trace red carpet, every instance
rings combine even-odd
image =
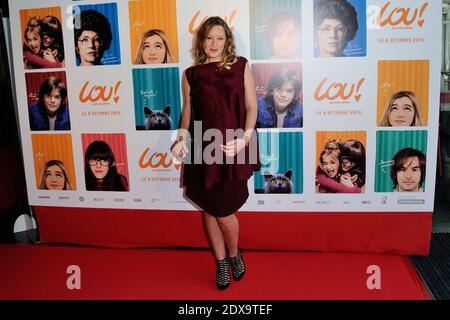
[[[244,279],[239,282],[232,282],[230,288],[222,293],[215,288],[215,270],[214,259],[209,251],[201,250],[113,249],[41,245],[0,245],[0,299],[8,300],[13,299],[96,299],[207,300],[216,299],[275,300],[330,299],[407,300],[430,299],[407,258],[403,256],[367,254],[273,252],[254,251],[244,251],[248,272]],[[381,269],[381,290],[370,290],[365,286],[368,276],[366,272],[368,265],[378,265]],[[81,290],[68,290],[65,282],[69,276],[66,272],[68,265],[78,265],[81,269]]]

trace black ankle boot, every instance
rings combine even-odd
[[[232,270],[232,275],[234,280],[238,281],[243,278],[244,275],[246,271],[246,269],[241,250],[238,249],[237,255],[234,257],[230,257],[229,259]]]
[[[223,290],[229,287],[230,283],[230,279],[229,268],[228,260],[225,258],[221,260],[216,260],[216,285],[219,290]]]

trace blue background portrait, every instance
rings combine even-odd
[[[361,57],[367,55],[367,42],[366,13],[366,0],[347,0],[355,9],[357,14],[358,28],[357,32],[353,40],[349,41],[346,47],[343,52],[344,56],[349,57]],[[319,50],[315,33],[318,31],[314,30],[314,56],[318,58]],[[314,0],[316,4],[320,0]]]
[[[153,111],[158,110],[162,110],[169,104],[171,108],[170,116],[172,121],[172,129],[178,129],[181,115],[180,88],[179,75],[179,69],[175,67],[171,68],[141,68],[132,70],[134,94],[134,102],[136,129],[140,130],[144,130],[145,121],[144,106],[148,106]]]
[[[111,26],[112,38],[111,44],[108,50],[105,51],[103,56],[100,62],[102,66],[103,65],[115,65],[121,63],[119,33],[118,22],[117,3],[109,3],[105,4],[91,5],[86,5],[74,6],[73,11],[74,15],[80,12],[88,10],[93,10],[97,11],[105,16],[109,21]],[[76,56],[76,65],[79,66],[80,64],[80,59]]]
[[[258,134],[259,152],[261,164],[261,170],[254,173],[254,185],[255,193],[264,188],[265,182],[264,173],[265,169],[273,174],[283,174],[290,169],[292,169],[292,180],[293,188],[291,194],[298,194],[303,193],[303,132],[279,132],[269,131],[263,132],[259,131]]]

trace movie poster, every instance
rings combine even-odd
[[[222,16],[232,31],[238,55],[246,58],[254,79],[257,102],[258,153],[262,167],[248,181],[249,197],[241,210],[258,212],[379,211],[421,212],[433,210],[439,113],[439,105],[441,50],[441,1],[385,0],[192,0],[107,0],[103,1],[37,0],[10,1],[10,13],[15,85],[29,200],[32,205],[79,207],[153,209],[166,210],[198,210],[183,195],[181,184],[182,164],[171,156],[170,149],[182,120],[183,98],[181,88],[184,71],[193,64],[191,49],[193,37],[205,19],[211,16]]]

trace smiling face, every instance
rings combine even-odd
[[[58,110],[61,105],[62,99],[60,92],[60,90],[56,88],[53,88],[51,92],[47,94],[44,95],[44,101],[45,109],[48,115],[50,116],[54,116]]]
[[[146,38],[143,45],[142,54],[142,61],[146,64],[160,64],[164,63],[166,54],[166,48],[163,41],[160,36],[156,35],[151,36]]]
[[[53,165],[48,167],[45,173],[45,185],[48,190],[64,190],[65,184],[65,179],[64,174],[61,168],[57,165]]]
[[[295,95],[295,90],[292,81],[285,81],[282,86],[274,88],[273,91],[272,95],[273,95],[274,104],[276,111],[280,113],[284,112],[294,99]]]
[[[48,47],[54,42],[54,38],[48,35],[48,34],[43,34],[42,39],[42,40],[44,47]]]
[[[349,160],[350,159],[343,158],[341,162],[342,162],[342,170],[346,172],[347,171],[348,171],[355,166],[355,163]]]
[[[397,173],[398,191],[401,192],[416,192],[420,191],[419,186],[421,178],[421,172],[420,165],[418,157],[408,157],[404,162],[400,169]]]
[[[272,38],[272,46],[274,53],[274,58],[277,59],[290,58],[294,58],[298,57],[298,47],[300,42],[300,38],[297,30],[296,30],[294,22],[291,20],[282,23],[279,29],[277,34]]]
[[[333,57],[342,56],[343,51],[347,43],[347,36],[348,30],[341,20],[333,19],[324,19],[317,31],[317,36],[320,53],[319,54],[320,57]]]
[[[32,31],[28,31],[26,34],[26,41],[27,45],[34,54],[39,54],[39,53],[41,49],[41,44],[42,40],[38,32]]]
[[[322,170],[329,176],[327,177],[334,178],[338,174],[339,166],[339,162],[338,160],[334,155],[330,154],[323,154],[321,158],[321,160]]]
[[[407,97],[403,97],[401,98],[395,99],[390,108],[390,112],[388,120],[391,126],[412,126],[413,124],[415,113],[415,109],[411,100]]]
[[[204,42],[203,47],[205,53],[208,58],[207,62],[220,62],[222,59],[222,54],[225,46],[226,40],[226,35],[225,31],[223,27],[219,25],[216,25],[211,28]]]
[[[97,65],[100,61],[100,48],[102,41],[101,39],[95,31],[84,30],[78,39],[77,44],[76,50],[79,56],[81,62],[80,65],[81,66]]]

